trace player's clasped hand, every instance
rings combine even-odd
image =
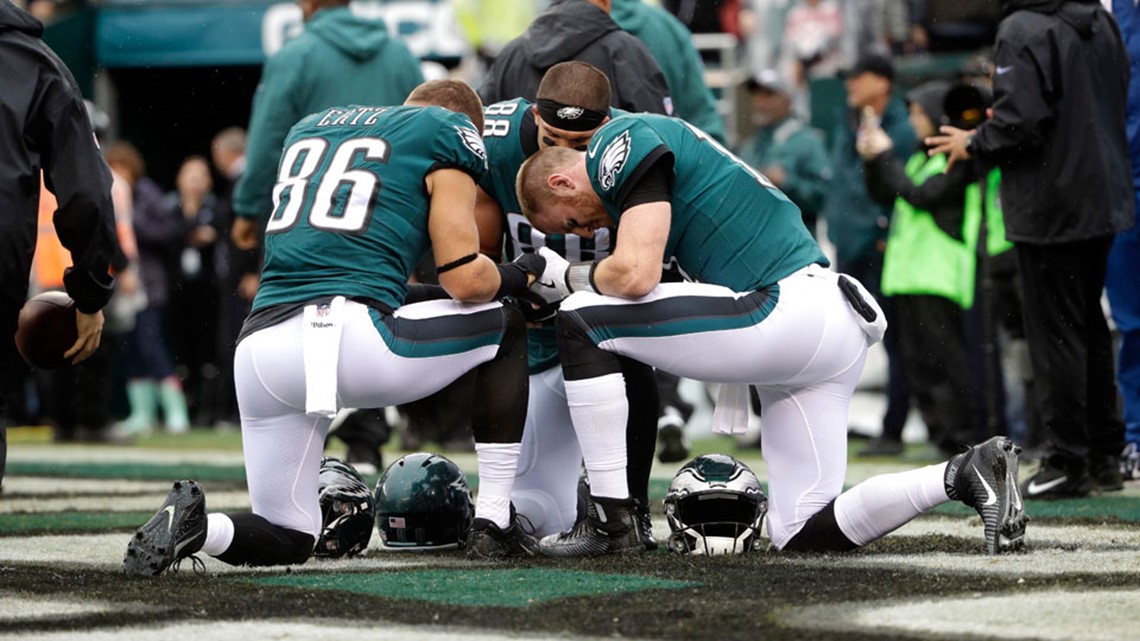
[[[569,261],[554,251],[546,247],[541,247],[537,253],[545,262],[544,270],[538,279],[531,285],[529,289],[547,303],[557,303],[570,295],[571,291],[566,279],[566,272],[570,265]]]

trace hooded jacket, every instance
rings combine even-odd
[[[586,62],[598,68],[609,77],[612,89],[611,105],[632,112],[646,112],[673,115],[669,87],[661,70],[646,45],[629,33],[623,31],[606,12],[585,0],[553,0],[547,10],[540,14],[523,34],[506,45],[489,70],[479,92],[484,104],[521,97],[533,101],[545,70],[558,63],[573,60]]]
[[[665,77],[672,97],[676,115],[699,128],[722,143],[726,142],[723,118],[718,111],[712,91],[704,82],[704,66],[699,53],[693,44],[691,33],[674,15],[658,6],[652,6],[640,0],[613,0],[610,16],[619,26],[646,44]]]
[[[984,161],[996,162],[1002,169],[1001,193],[1007,236],[1012,241],[1040,244],[1072,242],[1113,234],[1132,226],[1134,218],[1131,165],[1124,119],[1130,66],[1117,24],[1096,0],[1005,0],[996,43],[993,118],[978,126],[971,145],[974,153]]]
[[[272,194],[283,143],[291,127],[302,118],[319,110],[342,105],[399,105],[423,79],[418,60],[400,40],[391,36],[382,20],[356,17],[347,6],[319,10],[305,23],[305,32],[284,45],[280,51],[266,62],[260,83],[254,96],[247,143],[247,168],[235,186],[233,208],[236,215],[248,218],[266,218],[272,211]]]
[[[0,247],[0,307],[6,315],[21,307],[27,295],[31,265],[36,241],[42,170],[45,183],[59,203],[53,221],[60,243],[71,253],[73,265],[64,272],[64,286],[80,311],[93,314],[106,304],[112,293],[112,279],[107,272],[116,249],[110,171],[96,143],[83,98],[74,79],[64,64],[42,41],[43,25],[7,0],[0,0],[0,112]]]

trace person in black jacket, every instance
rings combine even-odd
[[[1024,294],[1024,315],[1038,405],[1049,451],[1039,471],[1025,482],[1022,492],[1027,499],[1087,495],[1094,485],[1105,491],[1122,487],[1117,457],[1123,446],[1123,426],[1117,409],[1111,338],[1100,303],[1108,255],[1115,234],[1132,226],[1135,218],[1125,117],[1130,62],[1117,25],[1097,0],[1002,0],[1003,17],[996,40],[993,117],[971,131],[949,128],[928,140],[932,153],[948,153],[952,161],[974,157],[998,164],[1002,171],[1001,195],[1007,238],[1015,243]]]
[[[111,297],[113,280],[108,271],[116,248],[110,172],[100,153],[79,87],[63,63],[42,41],[43,24],[7,0],[0,0],[0,65],[5,79],[0,85],[0,165],[0,385],[7,389],[9,373],[17,369],[18,358],[14,338],[19,312],[26,298],[36,237],[41,169],[48,189],[57,197],[59,208],[53,220],[60,241],[71,253],[73,264],[65,273],[64,284],[68,294],[76,302],[78,339],[65,355],[74,363],[87,359],[99,346],[103,322],[102,309]],[[0,394],[0,478],[2,482],[6,458],[6,414]]]
[[[506,45],[489,70],[478,92],[486,105],[515,98],[535,99],[539,83],[546,70],[560,62],[579,60],[597,67],[611,80],[611,105],[632,112],[645,112],[673,115],[672,102],[665,78],[645,44],[619,27],[609,16],[610,0],[553,0],[545,11],[539,15],[523,34]]]

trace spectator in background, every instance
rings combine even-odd
[[[242,325],[249,313],[260,279],[260,249],[241,250],[235,245],[230,235],[234,219],[232,207],[233,189],[246,167],[246,131],[239,127],[227,127],[214,136],[211,147],[211,160],[220,177],[215,183],[220,227],[224,232],[218,246],[219,258],[218,264],[222,279],[220,287],[222,338],[219,362],[221,382],[221,397],[219,401],[220,423],[237,425],[239,421],[232,367],[234,347]]]
[[[767,69],[756,75],[748,84],[752,99],[752,121],[758,128],[754,135],[743,143],[736,152],[740,158],[763,173],[799,207],[805,224],[810,232],[815,235],[818,216],[824,205],[832,175],[826,148],[821,135],[792,112],[793,88],[786,78],[775,69]]]
[[[516,98],[534,100],[542,76],[548,68],[560,62],[579,60],[596,66],[611,80],[611,102],[613,106],[633,112],[646,112],[674,115],[667,81],[647,46],[631,34],[623,31],[610,16],[611,0],[553,0],[522,35],[508,43],[489,70],[479,91],[483,103],[488,104]]]
[[[841,53],[845,61],[852,61],[870,53],[909,53],[921,47],[913,41],[914,34],[910,18],[909,0],[846,0],[842,3],[842,16],[844,31],[841,37]]]
[[[699,53],[693,45],[691,34],[680,21],[667,11],[639,0],[612,0],[611,18],[624,30],[634,35],[646,44],[665,77],[673,103],[675,115],[698,127],[723,144],[726,140],[723,118],[718,111],[713,93],[704,80],[704,66]]]
[[[742,38],[740,16],[744,2],[740,0],[663,0],[662,5],[667,11],[673,14],[693,33],[725,33]]]
[[[138,244],[140,274],[147,301],[146,307],[137,314],[134,328],[127,337],[128,367],[127,394],[131,410],[130,415],[122,425],[123,431],[130,436],[148,433],[157,425],[156,411],[161,407],[163,423],[168,431],[175,434],[185,433],[189,428],[189,418],[181,381],[177,375],[168,342],[168,319],[173,274],[184,240],[184,220],[166,206],[162,189],[146,175],[145,163],[139,151],[129,142],[118,142],[107,150],[107,160],[113,171],[120,175],[131,188],[132,210],[135,236]]]
[[[870,195],[879,202],[894,206],[883,262],[882,291],[894,300],[901,323],[893,328],[901,338],[904,367],[917,406],[926,425],[930,441],[946,458],[966,449],[974,440],[969,407],[967,363],[963,332],[963,310],[974,306],[977,243],[982,222],[982,203],[978,188],[968,189],[979,178],[976,163],[956,163],[948,172],[945,155],[928,156],[924,147],[917,150],[904,164],[892,151],[893,142],[881,127],[861,127],[856,146],[865,163],[865,177]],[[938,125],[944,122],[944,102],[952,85],[945,81],[930,81],[907,93],[911,125],[919,138],[934,134]],[[901,434],[884,433],[871,449],[902,452]]]
[[[834,177],[823,214],[828,226],[828,237],[835,244],[837,255],[836,271],[852,275],[865,285],[880,304],[888,321],[888,328],[883,340],[888,360],[887,406],[882,429],[883,436],[867,454],[895,455],[901,453],[901,434],[909,412],[909,391],[904,373],[898,331],[896,312],[890,300],[883,296],[880,287],[891,207],[875,202],[869,195],[864,178],[863,162],[856,149],[856,131],[862,121],[873,127],[881,127],[891,139],[893,152],[901,162],[916,148],[915,134],[907,118],[907,110],[902,101],[893,96],[894,69],[891,60],[884,56],[872,54],[862,58],[844,74],[848,109],[838,118],[833,132],[831,160]]]
[[[116,247],[110,173],[99,151],[79,88],[64,64],[42,41],[43,25],[7,0],[0,0],[0,68],[4,69],[4,82],[0,84],[0,151],[4,159],[5,180],[0,180],[0,391],[7,391],[20,359],[14,341],[19,312],[27,295],[35,241],[35,223],[38,213],[41,177],[60,205],[53,219],[61,243],[72,253],[73,265],[63,273],[64,288],[76,302],[77,342],[64,354],[76,364],[90,357],[98,348],[104,320],[101,310],[111,297],[113,280],[108,271]],[[0,392],[0,484],[4,475],[7,451],[5,395]]]
[[[972,130],[947,127],[928,141],[934,153],[947,153],[951,163],[975,157],[998,164],[1002,171],[1001,193],[1007,237],[1014,242],[1024,295],[1025,322],[1037,401],[1050,452],[1022,489],[1026,500],[1086,496],[1094,487],[1104,490],[1122,489],[1118,457],[1124,446],[1124,428],[1117,409],[1111,338],[1100,303],[1109,253],[1116,233],[1133,227],[1135,215],[1135,195],[1130,177],[1126,111],[1129,76],[1128,55],[1115,22],[1096,0],[1003,0],[994,60],[995,66],[993,117]]]
[[[203,156],[191,156],[182,162],[176,180],[176,190],[168,195],[166,203],[172,217],[184,220],[184,239],[173,283],[171,306],[171,333],[176,363],[182,371],[190,415],[195,425],[213,426],[219,417],[220,380],[219,375],[219,356],[221,336],[220,289],[219,282],[224,275],[219,271],[217,249],[220,237],[224,232],[208,163]]]
[[[419,61],[398,38],[391,37],[383,20],[356,17],[350,10],[348,0],[298,0],[305,23],[305,31],[282,47],[265,65],[260,83],[254,96],[250,121],[246,168],[235,186],[233,206],[236,217],[233,228],[234,239],[239,249],[252,249],[257,243],[258,220],[262,225],[273,208],[272,197],[283,142],[290,128],[301,118],[322,109],[338,105],[399,105],[422,79]]]
[[[784,41],[784,32],[788,12],[797,4],[798,0],[751,0],[749,11],[750,18],[744,23],[751,28],[744,34],[747,49],[748,67],[753,74],[762,70],[776,67],[782,60],[781,53]]]
[[[1106,278],[1106,288],[1114,320],[1121,337],[1120,349],[1118,355],[1117,379],[1123,400],[1124,420],[1126,431],[1126,449],[1121,462],[1124,479],[1140,479],[1140,229],[1134,226],[1131,230],[1118,233],[1109,256]],[[1137,196],[1136,205],[1140,209],[1140,73],[1134,72],[1130,78],[1127,107],[1127,131],[1132,162],[1132,183]],[[1133,64],[1140,61],[1140,10],[1132,0],[1113,0],[1112,8]]]
[[[399,38],[391,37],[384,21],[357,17],[350,11],[348,0],[299,0],[306,30],[266,62],[261,81],[254,98],[249,130],[247,167],[235,186],[233,208],[235,219],[231,230],[236,249],[249,251],[259,243],[259,231],[273,207],[272,191],[276,180],[283,141],[295,122],[311,113],[339,105],[400,105],[423,78],[419,61]],[[348,462],[381,466],[379,448],[388,438],[387,425],[377,420],[370,420],[358,426],[366,431],[367,447],[350,447]],[[353,433],[355,422],[339,427],[338,433],[342,439]],[[378,419],[382,412],[358,413]],[[362,452],[370,452],[362,461]]]
[[[789,73],[800,90],[806,90],[809,79],[834,75],[843,65],[840,47],[844,26],[841,9],[834,0],[803,0],[788,12],[784,29],[784,43],[781,67]]]

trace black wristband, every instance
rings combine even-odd
[[[499,287],[494,296],[496,300],[525,291],[528,285],[528,273],[521,267],[512,263],[497,266],[501,282]]]

